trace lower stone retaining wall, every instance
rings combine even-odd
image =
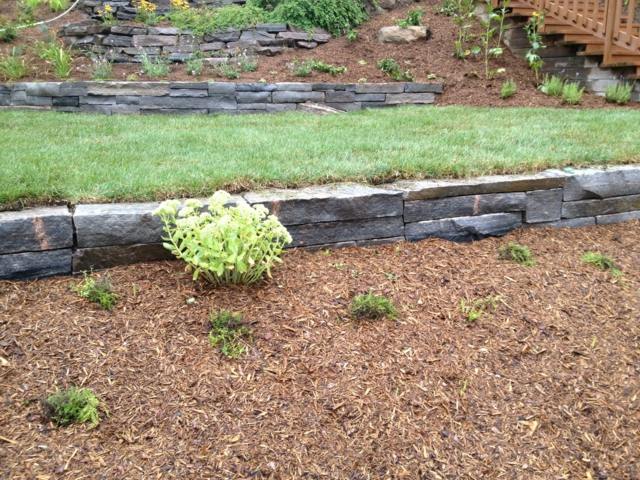
[[[437,83],[385,83],[367,84],[309,83],[276,83],[190,82],[35,82],[26,83],[0,84],[0,107],[27,107],[69,112],[80,112],[109,114],[145,114],[152,113],[193,114],[265,113],[296,110],[302,104],[309,102],[326,105],[344,111],[412,104],[434,104],[444,85]]]
[[[241,197],[250,204],[263,204],[285,224],[293,237],[292,247],[315,248],[367,245],[408,240],[414,241],[434,237],[458,241],[469,241],[491,236],[499,236],[519,227],[572,227],[640,220],[640,166],[623,166],[608,169],[570,170],[551,170],[532,175],[483,177],[467,180],[446,180],[402,181],[377,187],[353,184],[318,186],[295,190],[268,190],[245,193]],[[62,207],[39,208],[15,212],[0,213],[0,279],[31,278],[59,274],[66,274],[136,262],[173,258],[161,245],[162,228],[159,219],[151,215],[158,202],[131,204],[78,205],[72,210]]]

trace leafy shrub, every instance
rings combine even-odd
[[[580,84],[576,82],[571,82],[564,85],[562,92],[562,101],[567,104],[572,105],[576,105],[580,103],[582,99],[584,88],[580,87]]]
[[[113,69],[113,65],[107,58],[103,57],[96,57],[92,59],[91,74],[93,80],[100,81],[108,80],[112,77]]]
[[[528,247],[512,242],[501,247],[499,251],[499,257],[500,259],[513,261],[521,265],[528,266],[532,266],[536,264],[532,253]]]
[[[15,46],[7,56],[0,56],[0,75],[4,80],[13,81],[18,80],[26,76],[28,72],[28,68],[25,60],[22,56],[22,52],[17,48]]]
[[[500,94],[500,98],[507,99],[511,97],[517,93],[517,86],[514,80],[509,79],[504,82],[501,87]]]
[[[164,201],[154,213],[162,219],[166,236],[164,246],[172,252],[176,257],[185,261],[192,272],[194,280],[202,276],[207,281],[213,284],[236,283],[253,283],[261,279],[265,274],[270,277],[272,267],[279,262],[284,246],[292,241],[291,237],[285,227],[261,205],[252,207],[242,200],[235,206],[224,206],[230,201],[230,195],[222,191],[218,191],[210,198],[207,212],[201,212],[202,204],[196,200],[188,200],[182,209],[178,200]]]
[[[60,12],[67,9],[70,5],[70,1],[68,0],[50,0],[48,1],[49,7],[53,12]]]
[[[488,296],[481,298],[475,299],[469,302],[464,299],[460,301],[460,309],[467,323],[473,323],[480,319],[487,312],[495,310],[500,297],[498,296]]]
[[[347,40],[352,43],[358,40],[359,36],[359,34],[358,30],[352,29],[348,31],[346,35]]]
[[[167,16],[173,25],[181,29],[191,30],[197,36],[202,36],[209,33],[230,28],[235,28],[239,29],[253,26],[267,20],[267,12],[257,7],[250,5],[241,6],[237,5],[230,5],[218,8],[199,8],[172,10]]]
[[[414,80],[414,78],[410,71],[402,71],[399,65],[394,59],[390,58],[386,58],[378,61],[378,68],[385,73],[394,80],[399,81],[406,81],[410,82]]]
[[[97,280],[85,273],[83,281],[74,289],[81,297],[98,304],[105,310],[111,310],[117,302],[118,297],[113,291],[112,285],[109,279],[105,277],[103,277]]]
[[[423,10],[419,9],[414,9],[408,12],[408,16],[398,22],[398,26],[402,28],[407,28],[410,26],[420,26],[421,24],[422,18],[424,14]]]
[[[589,251],[582,256],[583,262],[594,266],[604,271],[608,271],[615,277],[622,276],[622,271],[616,264],[613,259],[603,254],[597,252]]]
[[[0,41],[5,43],[9,43],[16,39],[18,34],[15,24],[9,21],[0,18]]]
[[[170,68],[169,61],[165,58],[159,56],[152,60],[146,53],[141,56],[142,69],[143,73],[152,78],[161,78],[165,77],[170,73]]]
[[[314,71],[330,74],[334,76],[344,74],[347,70],[347,68],[343,66],[339,66],[328,64],[318,60],[308,60],[304,62],[294,62],[293,67],[294,73],[296,76],[305,77],[309,76]]]
[[[546,75],[543,80],[542,84],[538,87],[540,91],[547,95],[557,97],[561,97],[563,93],[564,83],[563,79],[555,75],[551,76]]]
[[[99,413],[100,401],[90,389],[84,388],[70,387],[68,389],[56,392],[48,397],[45,402],[45,409],[47,416],[59,426],[65,426],[75,423],[83,423],[87,422],[93,427],[97,426],[100,420]]]
[[[214,347],[219,347],[222,354],[230,358],[237,358],[246,352],[246,347],[243,341],[251,337],[251,331],[247,326],[242,323],[242,315],[238,313],[234,313],[224,310],[210,315],[211,329],[208,336],[210,344]]]
[[[610,103],[615,103],[621,105],[627,104],[631,100],[631,96],[633,88],[633,85],[628,83],[620,83],[613,85],[611,85],[606,89],[605,96],[606,101]]]
[[[351,315],[355,318],[360,319],[368,319],[375,320],[385,318],[393,319],[397,317],[397,310],[391,301],[385,297],[370,293],[358,295],[353,298],[350,308]]]
[[[37,49],[39,57],[51,65],[56,76],[60,78],[67,78],[71,75],[73,58],[70,51],[63,46],[53,41],[49,42],[42,42],[37,45]]]
[[[319,27],[329,32],[334,36],[338,36],[363,23],[368,17],[362,0],[280,0],[270,16],[271,21],[287,23],[306,30],[311,30],[315,27]]]

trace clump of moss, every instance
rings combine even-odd
[[[216,313],[212,313],[210,317],[211,326],[211,330],[209,334],[209,342],[214,347],[218,347],[223,355],[230,358],[237,358],[246,352],[246,347],[245,340],[251,338],[251,330],[243,322],[242,314],[223,310]]]
[[[111,310],[116,304],[118,299],[117,295],[113,292],[113,288],[111,282],[108,278],[104,277],[97,279],[85,273],[83,281],[74,289],[81,297],[98,304],[102,308],[106,310]]]
[[[535,265],[535,260],[531,251],[528,247],[511,241],[509,244],[502,246],[499,250],[499,257],[500,259],[513,261],[524,266],[531,266]]]
[[[365,319],[376,320],[386,318],[393,319],[397,317],[397,310],[391,301],[384,296],[369,293],[358,295],[353,298],[350,308],[351,315],[355,318],[360,319]]]
[[[587,251],[582,257],[583,262],[594,266],[601,270],[605,271],[609,271],[614,277],[618,277],[622,275],[622,271],[616,264],[614,260],[608,256],[607,256],[598,252]]]
[[[92,428],[99,424],[100,420],[99,414],[100,402],[92,390],[85,388],[70,387],[64,390],[61,390],[49,396],[44,403],[47,416],[59,426],[66,426],[75,423],[89,423]]]

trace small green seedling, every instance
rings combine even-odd
[[[567,104],[572,105],[576,105],[581,103],[582,97],[584,92],[584,88],[579,86],[581,85],[576,82],[571,82],[564,85],[562,92],[562,101]]]
[[[238,358],[247,351],[245,340],[251,338],[251,329],[243,323],[241,314],[224,310],[210,315],[211,329],[208,339],[213,348],[219,348],[222,354],[229,358]]]
[[[424,16],[424,11],[421,9],[414,9],[409,11],[408,15],[403,19],[396,24],[402,28],[407,28],[411,26],[421,26],[422,17]]]
[[[360,294],[353,298],[350,308],[351,315],[357,319],[363,319],[376,320],[386,318],[393,319],[397,317],[397,310],[391,301],[384,296],[369,293],[365,294]]]
[[[48,397],[44,403],[46,416],[59,426],[67,426],[74,423],[89,423],[91,427],[97,426],[100,421],[99,412],[100,406],[100,402],[92,390],[85,388],[70,387],[70,388],[56,392]]]
[[[594,266],[604,271],[609,271],[614,277],[618,277],[622,275],[622,271],[616,264],[613,259],[605,255],[598,252],[588,251],[582,257],[583,262]]]
[[[517,86],[515,81],[509,79],[504,82],[501,87],[500,94],[500,99],[507,99],[511,97],[517,93]]]
[[[489,296],[481,298],[475,299],[469,302],[463,298],[460,302],[460,309],[468,324],[474,323],[482,317],[485,313],[493,311],[497,308],[497,304],[500,300],[500,296]]]
[[[540,91],[550,96],[557,97],[561,97],[563,93],[564,83],[563,79],[555,75],[551,76],[546,75],[544,78],[542,84],[538,87]]]
[[[625,83],[616,83],[618,84],[608,86],[605,93],[605,98],[608,103],[615,103],[621,105],[627,104],[631,99],[632,92],[633,88],[633,84]]]
[[[357,30],[353,29],[352,29],[348,31],[346,35],[347,40],[352,43],[358,40],[359,36],[359,32]]]
[[[75,291],[82,297],[92,302],[96,303],[106,310],[112,310],[116,304],[118,299],[117,295],[113,292],[113,288],[111,282],[108,278],[104,277],[97,279],[85,273],[83,281],[75,287]]]
[[[386,58],[379,61],[377,65],[380,70],[396,81],[406,81],[410,82],[414,80],[414,76],[409,70],[403,71],[400,66],[395,59],[391,58]]]
[[[531,266],[535,265],[535,260],[532,253],[528,247],[511,241],[509,244],[502,246],[499,250],[499,257],[500,259],[513,261],[524,266]]]

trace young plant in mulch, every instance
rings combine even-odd
[[[416,9],[410,10],[407,16],[399,21],[398,21],[397,25],[402,28],[407,28],[411,26],[420,26],[422,21],[422,17],[424,16],[424,11],[420,8]]]
[[[622,271],[611,257],[598,252],[588,251],[581,258],[584,263],[594,266],[601,270],[605,271],[609,271],[613,277],[619,277],[622,275]]]
[[[530,249],[526,246],[514,242],[510,242],[499,249],[499,258],[505,260],[509,260],[527,267],[535,265],[535,259]]]
[[[538,88],[541,92],[547,95],[555,97],[561,97],[563,92],[564,84],[564,80],[559,77],[554,75],[550,76],[546,75],[543,80],[541,84]]]
[[[64,390],[61,390],[47,397],[44,403],[45,414],[51,420],[59,426],[67,426],[75,423],[79,424],[88,423],[92,428],[98,425],[100,421],[99,411],[104,409],[101,403],[92,390],[85,388],[70,387]]]
[[[116,304],[118,299],[117,295],[113,291],[113,287],[110,280],[106,277],[102,277],[98,279],[85,273],[83,281],[73,289],[78,293],[79,296],[97,304],[105,310],[112,310]]]
[[[327,73],[333,76],[344,74],[347,71],[347,67],[328,64],[318,60],[309,60],[302,62],[294,61],[292,65],[291,65],[294,75],[301,77],[308,77],[314,71],[322,73]]]
[[[572,82],[564,84],[562,92],[562,99],[563,103],[570,105],[577,105],[581,103],[582,97],[584,92],[584,88],[580,86],[579,82]]]
[[[539,30],[544,21],[544,13],[536,11],[532,14],[524,28],[530,45],[530,47],[525,56],[526,59],[529,66],[534,73],[537,82],[539,78],[540,71],[544,63],[540,55],[540,50],[546,48],[542,40],[542,36],[539,32]]]
[[[243,322],[243,318],[241,314],[224,310],[210,315],[211,329],[208,336],[210,344],[215,348],[219,348],[221,353],[228,358],[238,358],[245,353],[247,349],[246,344],[251,337],[251,329]]]
[[[517,93],[517,86],[514,80],[509,79],[504,82],[501,86],[500,93],[500,98],[504,100],[511,97]]]
[[[384,296],[371,293],[361,294],[354,297],[350,306],[350,312],[352,317],[358,319],[378,320],[386,318],[391,319],[395,319],[397,316],[397,309],[389,299]]]
[[[460,310],[468,324],[473,324],[481,318],[487,313],[495,311],[500,300],[500,296],[494,296],[490,295],[490,296],[468,300],[462,299],[460,302]]]
[[[412,82],[414,78],[413,74],[407,70],[403,71],[400,66],[395,59],[391,58],[386,58],[381,60],[377,64],[379,69],[386,74],[391,78],[396,81],[401,81]]]
[[[633,84],[627,83],[617,83],[617,84],[608,86],[605,93],[605,100],[609,103],[614,103],[619,105],[623,105],[628,103],[631,99],[633,88]]]

